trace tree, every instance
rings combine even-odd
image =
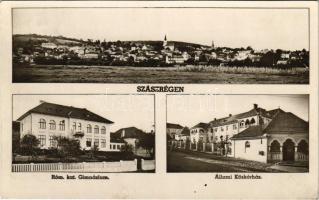
[[[65,158],[79,155],[81,152],[80,144],[78,140],[74,139],[71,139],[67,137],[61,136],[57,136],[53,138],[57,141],[57,145],[58,155],[61,157],[59,158],[65,159]]]
[[[35,150],[37,149],[39,144],[40,144],[40,142],[36,137],[36,136],[31,134],[28,134],[24,135],[21,141],[21,146],[27,154],[34,156],[36,155],[36,154]]]
[[[132,145],[127,143],[126,141],[125,144],[126,145],[122,145],[120,150],[122,151],[120,152],[131,153],[133,152],[133,146]]]
[[[143,148],[146,149],[153,159],[154,155],[155,143],[155,135],[153,134],[148,134],[144,133],[143,136],[142,134],[139,140],[138,146]]]

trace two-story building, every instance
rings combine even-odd
[[[62,136],[79,140],[80,145],[83,150],[88,150],[95,146],[101,151],[110,151],[110,127],[113,123],[113,122],[90,111],[84,108],[79,108],[44,102],[41,102],[41,104],[30,110],[17,119],[20,124],[20,134],[21,138],[28,133],[34,135],[40,140],[40,147],[44,149],[55,148],[57,144],[54,136]]]

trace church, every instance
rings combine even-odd
[[[175,46],[173,42],[168,42],[166,34],[163,41],[163,46],[164,50],[168,50],[173,51],[175,50]]]

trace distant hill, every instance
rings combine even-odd
[[[75,44],[79,44],[84,42],[78,39],[70,38],[69,38],[61,36],[50,36],[34,34],[16,34],[14,35],[13,36],[13,42],[16,43],[26,43],[32,40],[32,42],[51,42],[62,45]]]
[[[27,43],[31,41],[32,41],[33,45],[34,43],[39,44],[45,42],[52,42],[59,45],[74,45],[85,44],[88,42],[78,39],[74,38],[70,38],[62,36],[52,36],[33,34],[16,34],[14,35],[13,36],[13,42],[14,46],[16,46],[20,44],[22,46]],[[195,48],[208,47],[210,46],[198,44],[185,42],[177,41],[169,41],[170,43],[174,43],[175,47],[178,48]],[[155,41],[140,40],[138,41],[119,41],[123,44],[133,43],[138,44],[142,44],[154,46],[162,46],[163,42],[159,40]],[[116,41],[108,41],[106,42],[116,43]]]

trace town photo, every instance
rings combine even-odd
[[[25,9],[14,8],[12,16],[13,21],[12,50],[12,81],[20,83],[53,83],[57,82],[96,83],[178,83],[263,84],[309,84],[309,34],[308,9],[263,9],[245,8],[239,9],[223,8],[80,8],[31,8]]]
[[[309,95],[167,95],[167,123],[166,127],[167,147],[167,172],[174,172],[290,172],[294,173],[309,172],[309,124],[308,113]]]
[[[12,150],[12,172],[155,172],[155,133],[154,110],[154,95],[111,95],[13,95]]]

